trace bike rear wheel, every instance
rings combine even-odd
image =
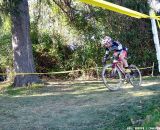
[[[136,87],[140,87],[142,82],[142,78],[140,70],[138,69],[139,68],[134,65],[130,65],[129,67],[131,71],[130,76],[130,82],[132,86]]]
[[[105,85],[109,90],[114,91],[120,89],[120,87],[122,86],[122,82],[121,71],[120,73],[119,69],[115,68],[114,69],[113,71],[112,66],[110,63],[109,65],[105,65],[103,68],[102,73],[102,78]]]

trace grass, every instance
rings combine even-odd
[[[160,78],[160,76],[152,76],[154,77],[150,76],[146,76],[142,77],[143,79],[143,81],[152,80],[150,81],[159,80]]]
[[[133,128],[142,126],[147,128],[159,126],[160,113],[160,83],[159,79],[145,79],[142,88],[138,89],[134,89],[129,86],[119,91],[115,92],[111,92],[107,90],[103,84],[99,82],[79,83],[53,83],[53,82],[48,85],[44,86],[40,85],[36,86],[31,86],[27,88],[15,88],[4,86],[0,86],[1,90],[0,97],[0,129],[5,130],[15,130],[19,129],[28,130],[90,130],[124,130],[128,128]]]
[[[157,107],[151,107],[151,110],[146,113],[147,115],[145,119],[145,121],[143,125],[145,127],[152,127],[150,126],[154,127],[152,126],[156,127],[160,127],[160,107],[158,106],[159,107],[155,106]]]
[[[0,94],[3,95],[15,96],[18,95],[26,95],[31,94],[34,90],[38,90],[40,88],[44,87],[44,84],[33,84],[30,86],[26,87],[14,88],[11,83],[8,83],[4,84],[4,83],[0,85]]]

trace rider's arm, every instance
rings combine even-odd
[[[107,48],[104,56],[102,60],[102,63],[104,66],[108,58],[109,54],[109,49]]]
[[[107,59],[109,55],[109,49],[107,47],[105,54],[104,58],[105,57]]]

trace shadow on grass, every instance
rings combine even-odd
[[[105,86],[101,83],[97,83],[75,83],[70,85],[68,84],[61,85],[57,84],[51,84],[45,87],[27,88],[13,89],[11,88],[0,96],[0,128],[5,129],[32,129],[36,130],[43,129],[71,130],[73,129],[80,130],[95,130],[99,129],[114,130],[123,130],[130,126],[141,126],[145,121],[146,116],[150,111],[159,107],[160,103],[160,83],[156,82],[149,85],[145,84],[142,88],[138,89],[132,88],[126,88],[120,91],[112,92],[108,91]]]

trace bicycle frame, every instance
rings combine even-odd
[[[122,71],[122,68],[118,65],[123,63],[121,63],[121,60],[118,60],[114,62],[113,60],[112,66],[112,70],[114,70],[116,66],[118,68],[123,75],[124,77],[126,73],[125,73],[123,69]]]
[[[120,60],[112,60],[114,58],[109,58],[113,61],[111,61],[111,64],[107,64],[103,67],[102,74],[102,78],[105,85],[108,89],[114,91],[114,90],[118,90],[121,86],[121,84],[122,86],[124,82],[129,83],[133,86],[136,87],[140,87],[141,85],[142,80],[141,75],[141,73],[139,69],[134,65],[133,64],[129,65],[129,68],[131,72],[130,73],[126,73],[125,71],[126,70],[122,68],[122,61]]]

